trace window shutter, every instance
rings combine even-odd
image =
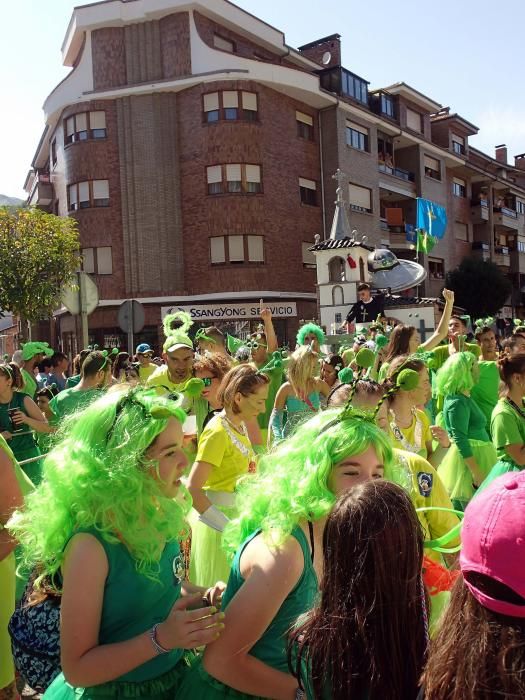
[[[250,92],[246,92],[242,91],[242,105],[245,110],[257,111],[257,94]]]
[[[94,265],[94,248],[86,248],[81,251],[83,259],[82,266],[84,272],[93,274],[95,270]]]
[[[366,188],[351,184],[349,184],[349,200],[350,204],[359,207],[367,209],[371,209],[371,191]]]
[[[246,165],[246,182],[259,183],[261,182],[260,165]]]
[[[90,202],[89,189],[89,182],[80,182],[78,184],[79,194],[78,199],[79,203],[84,202]]]
[[[222,95],[223,103],[223,108],[238,108],[238,91],[223,91]]]
[[[220,165],[213,166],[207,167],[207,180],[208,184],[217,183],[222,182],[222,169]]]
[[[454,177],[453,180],[454,183],[460,186],[465,187],[466,187],[466,181],[460,178]]]
[[[464,146],[465,142],[464,138],[458,135],[454,134],[452,134],[452,140],[458,143],[463,146]]]
[[[112,251],[111,247],[97,247],[97,270],[98,274],[112,274]]]
[[[108,180],[94,180],[93,183],[93,199],[109,199],[109,184]]]
[[[86,131],[87,129],[87,113],[83,112],[85,113],[80,113],[75,116],[76,122],[76,130],[77,132],[82,131]]]
[[[204,107],[204,111],[207,112],[211,111],[215,111],[219,109],[219,99],[218,92],[204,94],[203,98]]]
[[[346,122],[346,126],[358,132],[367,137],[368,137],[368,130],[367,128],[355,123],[348,120]]]
[[[412,110],[407,108],[406,115],[406,119],[407,127],[414,131],[421,132],[422,130],[422,125],[421,114]]]
[[[316,182],[305,178],[299,178],[299,186],[302,187],[313,190],[316,190]]]
[[[296,111],[296,120],[300,122],[304,123],[310,126],[313,126],[313,118],[309,115],[306,114],[299,111]]]
[[[75,131],[75,118],[73,117],[69,117],[66,121],[66,134],[68,137],[72,135]]]
[[[228,235],[229,255],[229,261],[232,262],[244,261],[244,244],[242,235]]]
[[[106,120],[104,111],[94,111],[90,113],[90,129],[106,129]]]
[[[426,155],[424,155],[424,167],[427,168],[440,172],[440,162],[439,160]]]
[[[70,209],[76,208],[75,207],[77,203],[77,186],[78,185],[74,184],[68,187],[69,195],[69,199]]]
[[[224,263],[226,259],[225,254],[224,236],[219,236],[210,238],[210,247],[211,263]]]
[[[220,36],[221,35],[214,34],[213,43],[215,48],[229,52],[233,52],[234,48],[233,42]]]
[[[231,182],[234,181],[241,182],[241,164],[226,164],[226,171],[227,181]]]
[[[254,262],[264,262],[263,236],[249,235],[248,238],[248,257],[249,261]]]

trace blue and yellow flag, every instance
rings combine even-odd
[[[435,239],[442,239],[445,235],[447,223],[447,218],[446,209],[442,206],[435,203],[429,200],[418,198],[417,199],[416,230],[417,229],[427,232],[429,236]]]

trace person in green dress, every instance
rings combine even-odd
[[[386,438],[371,418],[338,409],[318,414],[300,427],[294,435],[262,459],[256,474],[248,477],[238,486],[237,505],[240,514],[225,527],[223,545],[234,557],[227,588],[223,597],[226,629],[219,639],[211,644],[192,666],[177,694],[177,700],[271,698],[279,700],[292,700],[297,692],[297,681],[289,671],[287,656],[287,635],[297,618],[313,607],[318,593],[318,582],[322,576],[322,545],[324,524],[336,501],[337,495],[364,481],[379,478],[392,467],[392,451]]]
[[[323,538],[323,575],[320,598],[315,606],[295,628],[290,641],[290,662],[309,699],[416,698],[428,641],[427,606],[422,576],[423,556],[423,536],[414,507],[405,491],[398,485],[381,480],[368,482],[355,487],[342,495],[327,520]]]
[[[498,461],[482,484],[485,489],[495,478],[507,472],[522,470],[525,466],[525,410],[523,406],[523,400],[525,396],[525,353],[512,356],[504,356],[499,362],[500,376],[506,387],[506,395],[500,399],[492,414],[491,427],[492,441],[497,453]]]
[[[51,357],[54,353],[53,349],[49,347],[48,343],[37,341],[26,342],[22,347],[22,358],[23,364],[21,370],[23,381],[21,391],[26,394],[32,399],[34,399],[38,386],[35,376],[35,369],[45,357]]]
[[[45,433],[51,429],[32,398],[22,391],[23,381],[20,370],[14,363],[0,364],[0,432],[2,436],[8,443],[16,458],[20,463],[29,460],[34,460],[21,465],[25,472],[33,483],[38,483],[41,478],[41,462],[38,458],[41,453],[35,441],[33,431]]]
[[[9,523],[12,533],[23,544],[26,562],[39,568],[36,586],[43,580],[60,581],[61,607],[60,639],[62,671],[44,693],[45,700],[131,698],[173,700],[185,666],[184,649],[202,646],[215,639],[224,627],[214,605],[222,593],[223,586],[207,592],[182,580],[184,569],[179,543],[187,531],[185,517],[192,501],[180,479],[188,464],[183,448],[182,423],[186,417],[174,401],[163,398],[151,391],[121,388],[108,393],[84,410],[81,421],[75,421],[45,460],[46,479],[26,501],[25,509],[16,512]],[[205,593],[212,604],[202,605]]]
[[[471,392],[477,381],[477,359],[471,352],[459,352],[452,355],[437,373],[435,383],[438,394],[444,398],[443,409],[443,418],[446,430],[452,440],[452,444],[437,470],[456,509],[463,510],[497,461],[497,455],[486,429],[486,417],[471,396]]]

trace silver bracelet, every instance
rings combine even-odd
[[[299,687],[296,689],[295,700],[303,700],[306,698],[306,694],[304,690],[301,688]]]
[[[157,638],[157,629],[160,623],[156,623],[149,631],[149,636],[153,646],[157,655],[162,655],[170,652],[172,650],[164,648],[164,647],[158,643]]]

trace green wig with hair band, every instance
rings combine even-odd
[[[297,345],[300,346],[305,344],[305,340],[308,335],[314,335],[317,339],[320,346],[325,342],[325,336],[324,332],[321,327],[313,323],[307,323],[300,328],[297,334],[296,341]]]
[[[435,375],[434,384],[436,394],[444,396],[451,394],[459,394],[466,391],[469,392],[475,384],[477,371],[477,359],[473,353],[464,351],[465,352],[458,352],[450,356]]]
[[[109,392],[81,412],[81,420],[71,420],[62,428],[54,447],[44,461],[44,480],[26,499],[24,509],[16,512],[8,524],[10,530],[23,547],[25,566],[38,566],[41,576],[52,576],[62,567],[66,544],[77,531],[95,528],[108,543],[125,542],[139,572],[153,579],[157,577],[160,558],[165,542],[180,539],[187,533],[186,516],[191,506],[191,498],[183,485],[176,499],[164,495],[158,476],[158,465],[146,457],[146,451],[166,427],[171,416],[182,423],[186,416],[176,402],[158,396],[155,391],[142,389],[118,390]]]
[[[336,496],[330,488],[333,467],[349,456],[361,454],[371,447],[375,449],[379,459],[385,465],[385,478],[389,477],[393,468],[393,454],[388,438],[375,424],[372,417],[350,416],[340,420],[341,410],[335,409],[319,413],[298,428],[294,434],[261,459],[257,473],[246,477],[238,484],[236,491],[236,503],[239,515],[227,525],[223,534],[223,547],[232,555],[248,536],[260,528],[267,542],[277,546],[282,544],[301,520],[317,520],[329,514],[336,502]]]
[[[163,329],[166,339],[163,345],[163,351],[166,352],[171,348],[177,345],[184,346],[193,349],[193,343],[188,334],[188,332],[193,323],[190,313],[179,311],[172,314],[166,315],[163,320]]]

